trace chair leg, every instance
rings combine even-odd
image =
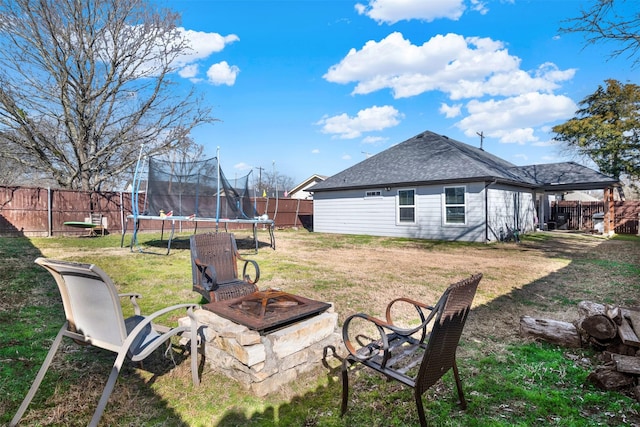
[[[112,368],[111,372],[104,389],[100,399],[97,407],[89,424],[90,427],[97,427],[99,422],[106,407],[107,403],[116,383],[120,370],[124,361],[124,357],[119,354]]]
[[[466,409],[467,407],[467,403],[465,399],[463,391],[461,382],[458,371],[457,365],[455,360],[454,359],[453,366],[453,371],[457,389],[460,402],[460,405],[462,409]]]
[[[427,423],[423,404],[422,399],[422,394],[420,393],[419,392],[417,388],[414,391],[417,409],[420,423],[421,427],[427,427]]]
[[[348,374],[348,366],[350,362],[349,358],[346,356],[342,363],[342,370],[341,368],[342,376],[342,397],[341,412],[341,416],[344,415],[347,409],[349,389]]]
[[[198,371],[198,344],[199,338],[197,326],[197,321],[192,320],[190,340],[191,342],[191,346],[190,350],[191,352],[191,363],[192,379],[194,386],[199,386],[200,382]]]
[[[25,412],[28,406],[35,395],[55,355],[64,335],[64,333],[68,327],[68,322],[65,323],[57,335],[38,373],[27,394],[9,425],[10,427],[14,427],[18,424]]]

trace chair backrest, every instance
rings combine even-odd
[[[90,215],[91,223],[98,226],[102,226],[103,219],[102,214],[96,213],[91,213]]]
[[[194,285],[203,286],[202,279],[202,275],[198,270],[195,260],[198,259],[200,263],[208,266],[212,266],[215,270],[215,281],[214,285],[234,281],[238,279],[237,255],[237,247],[234,235],[231,233],[205,233],[201,234],[192,235],[190,239],[190,248],[191,252],[193,281]]]
[[[117,352],[122,347],[127,335],[124,319],[117,290],[114,284],[104,271],[92,264],[86,264],[41,258],[34,261],[49,271],[55,279],[61,295],[66,317],[69,323],[70,330],[84,336],[85,341],[95,346]]]
[[[474,298],[479,283],[483,274],[477,274],[449,286],[433,309],[438,310],[418,374],[415,381],[417,390],[421,394],[438,381],[448,370],[454,366],[456,350]]]

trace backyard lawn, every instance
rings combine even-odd
[[[537,425],[572,426],[640,426],[640,406],[628,390],[604,393],[586,382],[586,377],[599,364],[598,354],[589,349],[566,349],[523,339],[518,332],[521,315],[567,321],[578,319],[576,304],[583,300],[640,308],[640,237],[632,236],[612,238],[571,233],[539,233],[523,236],[522,244],[478,244],[312,233],[302,230],[277,230],[277,251],[265,246],[253,255],[250,232],[236,231],[243,255],[259,262],[261,273],[259,288],[275,288],[334,304],[341,323],[348,315],[359,311],[383,317],[386,303],[399,295],[433,304],[449,284],[479,271],[484,274],[457,354],[460,374],[469,405],[466,411],[459,410],[451,373],[424,395],[428,422],[438,426],[524,426]],[[103,416],[101,425],[171,426],[415,426],[418,420],[412,391],[361,368],[350,375],[352,388],[347,415],[340,417],[340,393],[339,360],[333,360],[275,394],[259,399],[205,364],[200,388],[192,386],[188,360],[176,355],[177,367],[161,351],[142,366],[126,363]],[[74,238],[0,238],[0,425],[6,425],[17,410],[64,319],[60,298],[51,276],[32,261],[40,256],[97,264],[113,278],[121,292],[140,292],[142,312],[147,314],[173,304],[203,301],[191,288],[191,269],[187,235],[175,241],[169,256],[159,234],[141,234],[142,248],[120,248],[120,235]],[[55,426],[85,426],[91,417],[113,362],[114,354],[66,340],[20,425]],[[260,230],[260,241],[268,241],[267,232]],[[173,325],[178,316],[163,319]]]

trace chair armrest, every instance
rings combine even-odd
[[[427,310],[431,312],[428,317],[431,317],[434,307],[408,298],[401,297],[393,300],[387,305],[386,312],[386,320],[389,324],[393,325],[394,323],[392,319],[392,308],[397,302],[406,303],[413,305],[421,319],[421,323],[426,320],[424,316],[424,310]]]
[[[387,306],[385,315],[387,323],[400,330],[396,330],[397,333],[405,336],[412,335],[421,329],[422,330],[420,342],[424,342],[427,336],[427,327],[436,313],[433,306],[428,305],[415,300],[403,297],[401,297],[391,301]],[[413,305],[420,319],[420,325],[411,329],[407,329],[399,328],[395,326],[392,317],[392,308],[397,303],[405,303]],[[429,311],[429,315],[425,316],[425,311]]]
[[[252,260],[245,259],[239,258],[240,259],[244,261],[245,261],[243,269],[243,279],[248,283],[252,284],[256,284],[259,280],[260,276],[260,272],[258,264],[256,261]],[[254,270],[255,277],[252,281],[250,274],[247,274],[247,269],[250,264],[253,266]]]
[[[362,313],[357,313],[348,317],[345,321],[342,328],[342,333],[343,341],[349,353],[358,361],[365,361],[378,355],[379,353],[388,351],[388,340],[384,328],[390,326],[385,322],[381,320]],[[364,353],[356,349],[349,334],[349,329],[352,319],[361,318],[374,324],[380,335],[380,340],[375,340],[369,337],[358,335],[354,337],[356,341],[360,338],[367,338],[370,342],[362,347],[361,350],[365,348],[368,353]]]
[[[141,310],[137,302],[137,298],[142,298],[142,295],[135,293],[123,293],[118,295],[120,296],[118,297],[128,298],[132,304],[134,308],[134,313],[137,315],[141,315]]]
[[[387,305],[386,314],[386,320],[379,319],[375,317],[362,313],[353,314],[345,320],[342,331],[343,341],[349,352],[353,357],[360,361],[367,360],[375,356],[379,353],[384,353],[386,358],[388,357],[389,347],[387,332],[394,333],[401,336],[407,337],[421,330],[421,337],[419,342],[424,342],[427,335],[427,327],[436,313],[433,307],[408,298],[401,297],[393,300]],[[380,335],[380,340],[371,340],[367,347],[369,353],[365,354],[361,351],[356,350],[349,335],[349,327],[353,318],[361,318],[374,324]],[[414,306],[422,322],[414,328],[404,328],[394,325],[392,318],[392,307],[399,302],[410,304]],[[425,310],[429,311],[428,316],[425,316]]]
[[[157,318],[172,311],[183,308],[187,308],[187,313],[192,325],[191,328],[195,333],[195,329],[194,325],[198,322],[193,312],[194,309],[199,307],[199,304],[187,303],[184,304],[179,304],[164,308],[149,315],[144,317],[129,334],[123,344],[122,348],[117,357],[116,362],[120,359],[124,359],[137,336],[147,328]],[[182,332],[188,328],[176,327],[169,329],[168,333],[163,333],[163,342],[170,337]],[[153,351],[158,346],[149,346],[146,350],[139,354],[135,361],[144,359],[147,355]]]
[[[201,262],[199,258],[193,259],[193,261],[199,272],[201,276],[200,283],[204,289],[208,291],[212,290],[217,284],[217,274],[215,268],[206,264]],[[210,286],[207,285],[210,284]]]

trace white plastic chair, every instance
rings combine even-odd
[[[39,258],[34,261],[49,271],[55,279],[61,295],[66,317],[65,322],[56,337],[29,391],[11,422],[10,427],[18,424],[38,389],[64,336],[69,337],[78,342],[84,343],[117,353],[110,375],[89,426],[96,426],[100,420],[117,379],[125,358],[135,362],[143,360],[173,336],[189,332],[192,378],[194,385],[199,385],[197,357],[198,340],[197,321],[192,311],[199,306],[195,304],[178,304],[158,311],[148,316],[142,316],[136,300],[139,294],[118,294],[115,285],[105,272],[95,265],[55,260],[43,258]],[[185,308],[190,319],[189,325],[172,328],[152,323],[154,319],[179,308]],[[133,305],[135,314],[125,319],[121,308],[120,297],[128,297]]]

